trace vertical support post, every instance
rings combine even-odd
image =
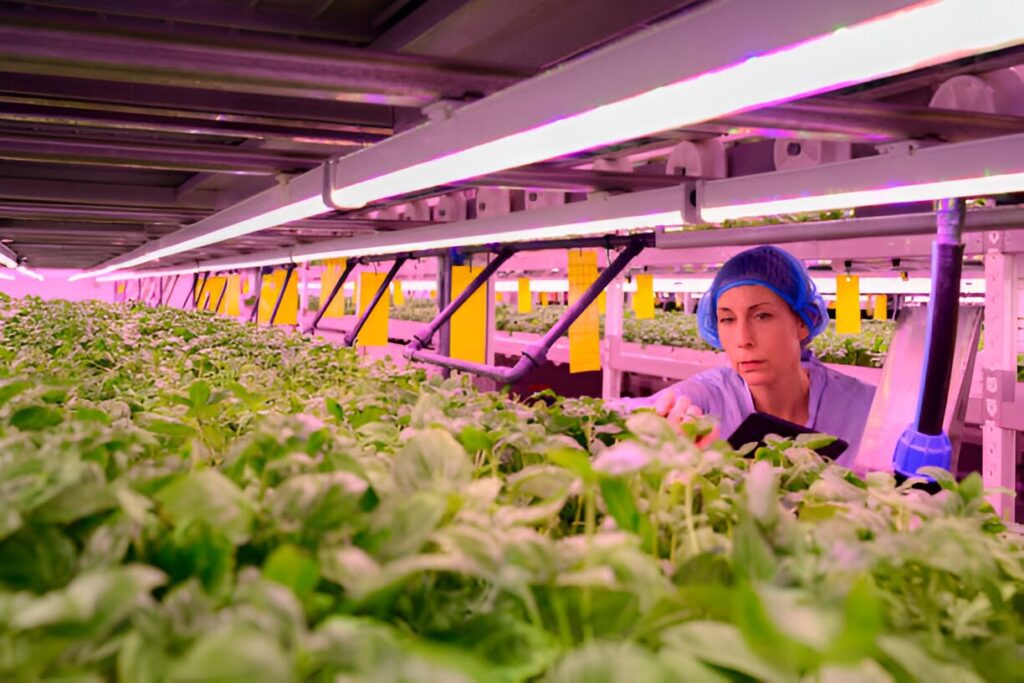
[[[280,307],[295,269],[295,263],[291,263],[286,266],[286,274],[285,279],[274,306],[270,319],[269,324],[274,325]]]
[[[496,278],[489,278],[484,288],[486,299],[486,317],[485,328],[486,332],[485,347],[485,363],[491,367],[495,364],[496,307]],[[499,389],[497,382],[492,378],[477,377],[477,386],[482,390],[493,391]],[[488,263],[495,257],[488,252],[485,256]]]
[[[621,397],[623,374],[619,366],[623,337],[625,298],[623,288],[624,280],[621,276],[611,282],[606,290],[605,335],[603,346],[604,350],[602,384],[602,398],[606,400]]]
[[[438,274],[437,295],[436,299],[439,313],[445,309],[451,301],[451,273],[452,259],[450,255],[438,256]],[[438,331],[438,343],[437,352],[444,356],[450,356],[450,321],[445,321]],[[449,368],[441,368],[442,375],[447,378],[451,373]]]
[[[1017,353],[1016,326],[1018,306],[1017,255],[1002,252],[1003,232],[985,232],[987,249],[985,257],[986,292],[985,296],[983,365],[985,378],[997,378],[1003,373],[1012,373],[1011,377],[1016,378],[1016,357]],[[992,398],[987,390],[983,402],[996,401],[995,406],[989,405],[983,407],[982,443],[983,449],[982,473],[985,487],[999,487],[1016,491],[1016,432],[1000,426],[1001,409],[998,393]],[[999,516],[1009,520],[1014,519],[1014,498],[1005,494],[993,494],[988,499]]]
[[[193,279],[192,284],[184,302],[183,301],[182,310],[187,310],[189,302],[193,300],[198,282],[199,278],[198,273],[193,273]]]

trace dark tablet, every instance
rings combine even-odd
[[[774,434],[784,438],[793,438],[802,434],[812,434],[817,432],[802,425],[790,422],[762,412],[754,412],[747,416],[741,424],[727,440],[732,448],[737,449],[749,443],[755,443],[759,446],[764,445],[764,440],[767,435]],[[840,439],[836,439],[829,445],[816,449],[819,454],[830,459],[835,459],[848,449],[848,443]]]

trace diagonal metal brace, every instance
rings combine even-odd
[[[371,302],[363,312],[353,329],[344,337],[344,344],[349,347],[353,346],[358,335],[372,313],[402,266],[408,260],[405,256],[396,258],[391,268],[375,294]]]
[[[198,272],[193,274],[193,279],[192,284],[190,290],[187,295],[185,300],[182,305],[182,310],[187,310],[189,303],[194,300],[197,285],[199,280],[199,276]]]
[[[490,279],[504,263],[516,253],[516,249],[506,248],[498,252],[495,258],[489,262],[467,287],[452,301],[447,305],[429,325],[416,334],[407,346],[404,354],[408,359],[414,353],[429,345],[433,337],[450,319],[455,312],[482,286]]]
[[[328,308],[342,289],[347,279],[356,266],[361,261],[358,259],[348,259],[344,270],[336,282],[329,295],[322,303],[311,325],[304,333],[311,334],[315,332],[321,320],[325,314]]]
[[[531,370],[544,364],[547,359],[547,353],[554,344],[598,297],[603,290],[612,282],[645,247],[643,239],[631,240],[626,247],[589,287],[577,302],[570,306],[550,330],[539,340],[525,349],[516,364],[511,367],[496,366],[455,359],[437,353],[411,348],[420,339],[420,335],[408,346],[405,354],[408,359],[437,365],[490,378],[505,384],[512,384],[520,380]]]

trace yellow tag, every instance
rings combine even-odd
[[[331,292],[341,276],[345,266],[345,260],[335,261],[327,261],[324,271],[321,276],[320,305],[322,305]],[[340,318],[345,315],[345,310],[344,306],[345,302],[344,289],[341,289],[325,312],[324,318]]]
[[[453,315],[450,322],[450,357],[483,364],[486,360],[486,318],[487,304],[485,287],[481,286]],[[457,298],[484,268],[482,266],[474,268],[470,266],[452,266],[451,273],[452,299]]]
[[[204,310],[212,310],[218,306],[218,301],[223,308],[223,302],[221,299],[221,295],[226,285],[227,281],[226,277],[211,277],[208,282],[207,287],[207,299],[204,306]],[[219,313],[220,311],[214,311]]]
[[[241,278],[241,276],[237,276],[241,281],[241,294],[248,294],[250,285],[248,276]]]
[[[429,298],[434,299],[436,299],[437,295],[437,293],[436,289],[433,289],[429,291]]]
[[[397,280],[393,280],[393,289],[392,293],[394,305],[397,307],[405,305],[405,297],[401,282]]]
[[[278,325],[296,325],[298,321],[299,298],[298,293],[298,273],[293,272],[288,284],[274,323]],[[286,271],[280,271],[280,277],[279,281],[283,284],[286,277]]]
[[[225,296],[221,308],[222,309],[217,312],[229,316],[240,316],[240,282],[244,282],[240,275],[234,274],[227,277]]]
[[[275,271],[262,277],[259,296],[257,320],[258,324],[265,324],[269,323],[278,294],[283,283],[283,279],[279,280],[278,275],[283,275],[283,271]]]
[[[861,317],[859,283],[859,276],[851,275],[837,275],[836,280],[837,294],[836,317],[836,333],[841,334],[859,334],[861,330]]]
[[[200,277],[198,290],[194,292],[193,299],[196,309],[203,309],[202,303],[205,299],[205,297],[209,283],[209,278],[205,278]]]
[[[495,300],[498,304],[499,303],[503,302],[503,293],[501,292],[495,291]]]
[[[518,278],[517,312],[521,314],[532,312],[532,294],[530,288],[530,282],[528,278]]]
[[[876,295],[874,299],[874,312],[873,316],[874,320],[881,320],[883,321],[887,319],[887,295],[882,294],[880,295]]]
[[[577,373],[601,370],[599,319],[598,306],[591,304],[569,328],[570,373]],[[573,249],[568,252],[569,306],[580,300],[587,289],[597,279],[597,256],[595,252]]]
[[[633,309],[637,319],[650,319],[654,318],[654,303],[653,274],[639,274],[634,277],[637,288],[633,300]]]
[[[116,286],[116,292],[119,294],[123,294],[125,291],[125,284],[123,283],[118,283]]]
[[[368,347],[387,346],[388,340],[389,306],[383,296],[369,315],[356,340],[357,347]],[[386,274],[365,271],[360,274],[358,299],[359,303],[358,311],[359,315],[369,307],[377,291],[386,278]]]

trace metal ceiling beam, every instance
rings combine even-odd
[[[0,177],[0,200],[68,202],[97,205],[108,205],[124,207],[164,207],[214,209],[218,193],[210,191],[191,192],[186,199],[179,202],[176,188],[166,187],[137,186],[51,180]]]
[[[275,34],[322,38],[337,41],[368,43],[373,37],[368,21],[361,24],[351,19],[333,24],[325,21],[311,21],[304,7],[299,11],[284,11],[279,9],[261,8],[257,11],[252,8],[244,8],[235,0],[203,0],[189,3],[141,2],[118,0],[19,0],[19,4],[36,7],[99,13],[108,21],[116,16],[182,24]]]
[[[164,143],[149,143],[36,135],[13,135],[0,133],[0,158],[32,162],[93,165],[148,169],[224,173],[238,175],[275,175],[284,171],[307,169],[321,162],[324,156],[290,152],[282,152],[217,145],[172,145]]]
[[[450,60],[375,53],[364,50],[297,43],[268,43],[264,41],[218,41],[214,44],[168,36],[144,37],[99,32],[94,26],[58,27],[27,22],[21,14],[0,23],[0,62],[5,72],[96,79],[126,83],[144,83],[239,92],[405,106],[423,106],[441,98],[455,98],[496,92],[530,74],[501,68],[459,64]]]
[[[83,101],[58,101],[36,98],[0,95],[0,122],[103,129],[150,133],[286,140],[293,143],[344,146],[369,144],[386,138],[393,132],[388,127],[335,124],[294,119],[237,116],[156,108],[123,106]]]
[[[540,166],[528,166],[470,179],[460,183],[455,183],[454,186],[493,186],[528,189],[546,189],[583,192],[596,191],[638,191],[656,189],[678,185],[681,179],[677,176],[639,174],[555,168]]]
[[[265,95],[253,93],[210,90],[197,87],[170,86],[148,83],[135,83],[126,88],[122,83],[94,78],[73,78],[4,72],[1,65],[4,92],[29,97],[43,97],[49,100],[83,101],[122,106],[148,107],[187,113],[212,119],[222,117],[226,120],[248,120],[240,117],[253,117],[277,120],[294,118],[296,112],[302,112],[302,120],[312,127],[322,124],[392,128],[394,111],[403,109],[372,104]]]

